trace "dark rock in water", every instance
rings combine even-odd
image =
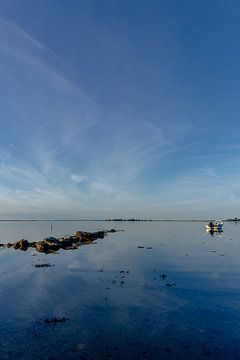
[[[26,250],[30,247],[36,249],[36,251],[48,254],[49,253],[54,253],[60,249],[68,250],[77,248],[82,245],[85,245],[93,243],[93,241],[99,238],[103,239],[108,231],[100,231],[92,233],[88,232],[78,231],[71,236],[65,236],[60,238],[50,237],[44,238],[43,240],[31,242],[23,239],[18,241],[13,244],[11,243],[7,244],[8,248],[12,247],[17,250]],[[113,228],[110,232],[116,232]],[[2,246],[6,246],[3,243]]]
[[[166,283],[166,286],[169,287],[175,287],[177,285],[174,283]]]
[[[114,229],[111,229],[107,232],[112,233],[114,233],[118,231]]]
[[[95,233],[93,233],[93,235],[95,238],[95,239],[99,238],[103,239],[106,233],[103,231],[99,231]]]
[[[35,247],[37,251],[47,253],[51,253],[55,252],[59,250],[61,246],[57,244],[51,244],[47,243],[44,241],[39,241],[38,243],[37,241]]]
[[[45,264],[38,264],[32,265],[37,268],[49,267],[53,267],[56,265],[47,263]]]
[[[23,239],[20,240],[16,242],[12,245],[14,249],[17,249],[25,251],[27,250],[30,244],[27,240]]]
[[[88,232],[78,231],[74,233],[74,235],[78,241],[87,242],[92,241],[98,238],[104,238],[105,234],[105,232],[104,231],[100,231],[92,233]]]
[[[51,237],[46,237],[48,238],[44,238],[43,241],[45,243],[51,246],[54,245],[55,245],[59,244],[59,240],[57,238]]]
[[[56,317],[49,319],[45,319],[44,322],[50,325],[51,324],[56,325],[57,323],[61,323],[69,321],[69,319],[64,317]]]
[[[166,274],[161,274],[160,277],[161,278],[164,280],[167,276]]]
[[[78,231],[73,234],[79,242],[79,240],[81,240],[89,238],[89,239],[91,238],[91,234],[87,232],[79,231]]]
[[[66,249],[71,248],[73,246],[74,240],[72,237],[67,238],[59,239],[59,243],[61,247],[61,248]]]

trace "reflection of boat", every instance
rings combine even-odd
[[[223,236],[224,233],[222,229],[220,230],[216,230],[206,229],[206,234],[210,234],[212,236],[221,236],[219,237]]]
[[[206,229],[213,232],[221,232],[223,231],[222,227],[223,229],[223,222],[220,220],[214,220],[207,224],[205,224]]]

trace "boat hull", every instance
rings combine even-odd
[[[218,231],[218,232],[223,231],[222,227],[224,226],[222,225],[216,225],[212,226],[206,225],[205,226],[207,230]]]

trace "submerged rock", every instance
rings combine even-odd
[[[44,322],[50,325],[50,324],[57,325],[55,324],[65,322],[69,321],[69,319],[64,317],[56,317],[49,319],[45,319]]]
[[[32,266],[38,268],[50,267],[54,267],[56,265],[47,263],[45,264],[36,264]]]
[[[161,274],[160,277],[163,281],[167,276],[166,274]]]

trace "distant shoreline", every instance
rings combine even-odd
[[[141,222],[206,222],[212,220],[210,219],[156,219],[140,220],[142,219],[130,220],[126,219],[126,220],[103,219],[0,219],[0,222],[81,222],[85,221],[94,222],[119,222],[117,223],[126,222],[134,223]],[[222,220],[226,222],[232,222],[235,220],[228,219]]]

